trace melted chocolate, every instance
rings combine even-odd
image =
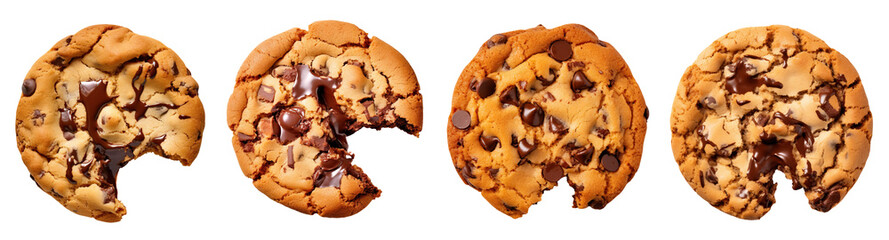
[[[137,120],[143,118],[147,109],[154,107],[165,107],[171,109],[175,109],[179,107],[177,106],[163,103],[148,105],[140,99],[144,90],[145,85],[149,79],[156,77],[158,64],[154,59],[149,59],[148,63],[150,64],[146,73],[148,75],[146,79],[137,87],[136,82],[142,75],[143,71],[143,66],[140,66],[133,78],[131,82],[131,85],[134,91],[134,101],[124,106],[123,109],[133,111]]]
[[[338,148],[348,149],[348,144],[345,137],[348,135],[347,117],[338,104],[334,93],[339,86],[341,79],[326,77],[328,76],[320,76],[311,71],[310,67],[306,65],[300,64],[295,67],[297,72],[294,84],[292,90],[293,99],[300,100],[308,96],[315,96],[321,106],[328,110],[329,116],[327,120],[328,124],[333,131],[333,139],[329,139],[329,144]]]
[[[283,144],[287,144],[300,137],[308,131],[311,123],[308,121],[304,121],[304,109],[297,107],[291,107],[279,111],[273,124],[277,127],[275,134],[278,136],[278,140]]]
[[[783,84],[765,76],[761,77],[756,77],[753,75],[748,74],[748,70],[755,68],[747,62],[746,58],[729,65],[730,71],[732,71],[734,75],[726,80],[725,84],[725,88],[729,93],[736,94],[743,94],[755,90],[760,86],[764,84],[769,87],[778,88],[782,88]]]
[[[346,175],[358,176],[359,175],[352,167],[352,156],[344,153],[335,154],[327,153],[321,155],[321,164],[316,169],[313,175],[314,185],[315,188],[320,188],[331,187],[340,188],[342,177]]]
[[[63,135],[66,140],[70,140],[74,138],[76,134],[74,134],[77,130],[77,125],[75,121],[74,114],[72,110],[68,108],[59,109],[60,114],[59,125],[63,132]]]

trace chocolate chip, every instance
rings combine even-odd
[[[513,134],[512,136],[511,134],[511,138],[510,145],[515,148],[518,148],[518,145],[519,143],[516,136]]]
[[[467,161],[461,169],[460,172],[461,177],[466,181],[466,179],[474,179],[477,177],[473,174],[473,170],[475,169],[473,162],[469,161]],[[467,184],[469,184],[468,181]]]
[[[615,155],[608,153],[601,153],[599,161],[602,167],[607,171],[612,172],[616,172],[620,167],[620,161]]]
[[[249,141],[254,139],[255,137],[251,135],[249,135],[242,133],[239,132],[237,135],[239,141],[244,142]]]
[[[841,194],[838,189],[834,189],[833,188],[828,192],[822,195],[821,198],[816,200],[814,206],[815,204],[816,210],[820,211],[825,212],[829,210],[838,203],[841,199]]]
[[[586,66],[584,62],[576,61],[570,61],[572,62],[568,62],[567,65],[569,70],[578,70]]]
[[[174,62],[171,69],[173,73],[174,76],[178,76],[179,74],[179,70],[176,62],[174,60]]]
[[[61,57],[58,57],[56,58],[50,62],[53,65],[61,67],[65,64],[65,59]]]
[[[716,170],[714,167],[710,167],[706,173],[705,178],[707,181],[715,185],[716,184],[718,184],[718,179],[716,175]]]
[[[558,182],[564,175],[563,169],[562,168],[559,164],[555,163],[547,163],[542,170],[542,175],[544,179],[550,182]]]
[[[30,78],[24,80],[22,86],[22,91],[23,95],[27,97],[31,96],[35,93],[36,89],[36,83],[35,79],[30,79]]]
[[[478,80],[474,78],[473,78],[469,84],[469,87],[470,91],[476,92],[478,88]]]
[[[573,160],[577,163],[579,163],[583,165],[588,165],[591,161],[594,150],[594,146],[591,146],[587,148],[579,148],[572,150],[571,155]]]
[[[549,131],[554,133],[557,134],[563,134],[567,132],[568,128],[562,121],[555,117],[551,115],[547,117],[549,122],[549,128],[548,126]]]
[[[522,114],[521,119],[527,124],[531,126],[540,126],[543,122],[545,113],[540,106],[535,103],[526,102],[522,106]]]
[[[260,85],[260,87],[257,92],[257,97],[260,101],[270,103],[274,101],[276,92],[275,89],[269,86],[265,85]]]
[[[714,97],[710,96],[706,96],[700,100],[700,103],[704,106],[711,109],[714,109],[719,106],[718,105],[716,100]]]
[[[556,60],[560,62],[570,59],[572,57],[573,53],[572,47],[571,43],[565,40],[557,40],[552,42],[548,50],[549,56]]]
[[[164,134],[162,135],[151,139],[151,143],[157,146],[159,146],[164,142],[166,138],[166,134]]]
[[[486,42],[486,46],[489,48],[502,44],[506,43],[508,39],[507,38],[505,35],[501,34],[495,34]]]
[[[597,128],[595,131],[596,135],[600,138],[604,139],[610,132],[608,129],[602,128]]]
[[[488,170],[489,174],[490,177],[492,178],[496,178],[497,174],[499,173],[499,169],[495,168],[493,168]]]
[[[594,209],[600,210],[604,208],[606,206],[606,202],[602,200],[598,199],[593,199],[587,204]]]
[[[754,123],[759,126],[766,126],[770,120],[770,116],[768,114],[762,113],[761,113],[754,118]]]
[[[548,86],[554,83],[557,77],[558,77],[555,69],[549,69],[549,75],[553,76],[552,77],[552,79],[549,79],[549,76],[539,76],[535,77],[540,81],[543,86]]]
[[[593,87],[595,85],[591,82],[590,82],[583,72],[580,71],[576,71],[574,75],[571,82],[571,86],[572,90],[576,93],[580,93],[581,91],[589,89]]]
[[[748,191],[744,186],[740,186],[740,187],[736,196],[743,199],[748,197]]]
[[[517,150],[520,158],[524,158],[536,149],[536,143],[532,142],[527,139],[524,139],[519,142]]]
[[[643,116],[646,120],[649,119],[649,109],[646,105],[646,107],[644,111]]]
[[[508,86],[500,95],[500,100],[502,104],[507,105],[512,105],[518,107],[519,103],[519,94],[516,86]]]
[[[60,115],[59,120],[59,124],[64,134],[63,134],[66,140],[70,140],[74,138],[74,134],[77,130],[77,125],[75,121],[74,114],[71,109],[65,108],[59,109]]]
[[[736,102],[739,106],[743,106],[751,102],[748,100],[736,100]]]
[[[838,96],[836,92],[833,88],[828,86],[825,86],[818,89],[817,91],[819,95],[820,108],[823,110],[827,117],[834,118],[838,116],[843,105]]]
[[[480,136],[479,139],[482,146],[484,150],[490,152],[496,149],[500,144],[500,139],[495,136]]]
[[[453,126],[458,129],[464,130],[468,128],[471,124],[471,116],[469,112],[464,110],[458,110],[453,113],[451,120]]]
[[[496,84],[494,80],[490,78],[485,78],[478,84],[478,88],[477,92],[480,98],[484,99],[491,95],[495,92],[496,88]]]

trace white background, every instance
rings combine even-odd
[[[20,0],[0,3],[0,78],[7,84],[0,89],[0,154],[6,158],[0,161],[0,239],[48,238],[71,239],[155,239],[160,238],[343,239],[468,239],[516,237],[520,239],[699,238],[757,239],[781,236],[827,238],[856,236],[887,239],[887,139],[883,130],[889,123],[887,86],[887,6],[886,2],[856,3],[846,1],[779,3],[772,1],[708,1],[696,2],[658,1],[626,3],[622,1],[544,1],[492,3],[480,1],[414,1],[406,3],[385,3],[381,1],[288,1],[266,2],[246,0],[229,3],[178,1],[101,2],[71,1],[48,3]],[[842,202],[827,214],[811,210],[802,191],[792,191],[788,180],[779,178],[777,201],[770,213],[758,221],[738,220],[708,205],[683,180],[670,151],[669,113],[677,85],[686,67],[715,39],[741,27],[784,24],[811,32],[848,57],[859,71],[875,118],[871,157],[858,182]],[[629,65],[644,94],[651,111],[641,168],[622,193],[603,210],[571,209],[572,192],[564,180],[523,218],[514,220],[491,207],[479,193],[462,183],[452,166],[445,135],[452,91],[458,75],[484,42],[495,33],[543,25],[550,28],[569,23],[582,23],[617,48]],[[329,19],[348,21],[394,46],[410,61],[419,78],[425,102],[425,126],[419,139],[395,130],[362,130],[348,139],[358,163],[384,193],[360,213],[344,219],[330,219],[298,213],[265,197],[240,171],[230,143],[231,133],[225,122],[225,109],[239,66],[251,50],[263,40],[293,27],[306,28],[312,21]],[[20,84],[31,65],[57,41],[87,26],[101,23],[116,24],[159,40],[179,54],[198,82],[207,117],[201,154],[190,168],[153,155],[145,155],[119,171],[120,196],[129,213],[118,223],[105,223],[71,213],[34,185],[17,152],[14,129],[14,112],[20,96]]]

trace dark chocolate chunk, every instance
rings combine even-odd
[[[571,43],[565,40],[557,40],[552,42],[548,50],[548,55],[559,62],[567,60],[571,58],[573,54],[572,45]]]
[[[646,107],[643,113],[643,117],[647,120],[649,117],[649,109],[646,105]]]
[[[264,85],[260,85],[260,86],[257,92],[257,97],[259,101],[264,102],[270,103],[274,101],[275,97],[276,91],[275,89],[269,86]]]
[[[471,116],[469,112],[464,110],[458,110],[453,113],[451,120],[452,124],[455,128],[463,130],[468,129],[471,124]]]

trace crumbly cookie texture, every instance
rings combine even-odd
[[[553,188],[562,177],[567,176],[569,185],[574,188],[574,207],[601,209],[622,191],[639,167],[648,111],[640,90],[624,60],[610,44],[600,40],[592,31],[581,25],[571,24],[548,30],[542,26],[494,35],[481,48],[476,56],[463,71],[454,89],[452,106],[447,127],[449,148],[455,169],[466,184],[481,192],[483,197],[495,208],[515,219],[528,212],[530,206],[540,201],[543,192]]]
[[[228,124],[234,135],[232,141],[239,162],[245,176],[252,179],[256,187],[270,198],[300,212],[328,217],[345,217],[359,212],[382,193],[360,168],[352,164],[353,154],[348,151],[347,136],[364,127],[378,129],[396,127],[417,137],[422,128],[422,98],[416,76],[406,59],[396,50],[376,37],[369,38],[367,33],[349,23],[334,21],[319,21],[310,25],[307,31],[295,28],[263,41],[247,58],[238,73],[237,82],[228,104]]]
[[[58,42],[34,64],[23,81],[21,98],[16,113],[16,135],[19,150],[32,178],[39,187],[70,210],[78,214],[109,222],[119,221],[127,211],[117,197],[116,179],[119,169],[140,156],[149,152],[190,165],[198,154],[204,123],[204,112],[198,96],[198,86],[183,62],[174,52],[156,40],[133,33],[129,29],[112,25],[97,25],[88,27]]]
[[[743,219],[758,219],[768,212],[775,202],[774,195],[777,185],[771,180],[776,169],[782,171],[785,177],[791,180],[793,189],[803,189],[813,209],[826,212],[839,203],[856,181],[868,157],[873,121],[864,90],[858,74],[848,59],[805,30],[777,26],[745,28],[727,34],[705,49],[683,75],[675,98],[671,117],[672,145],[674,156],[686,180],[697,193],[713,206],[724,212]]]

